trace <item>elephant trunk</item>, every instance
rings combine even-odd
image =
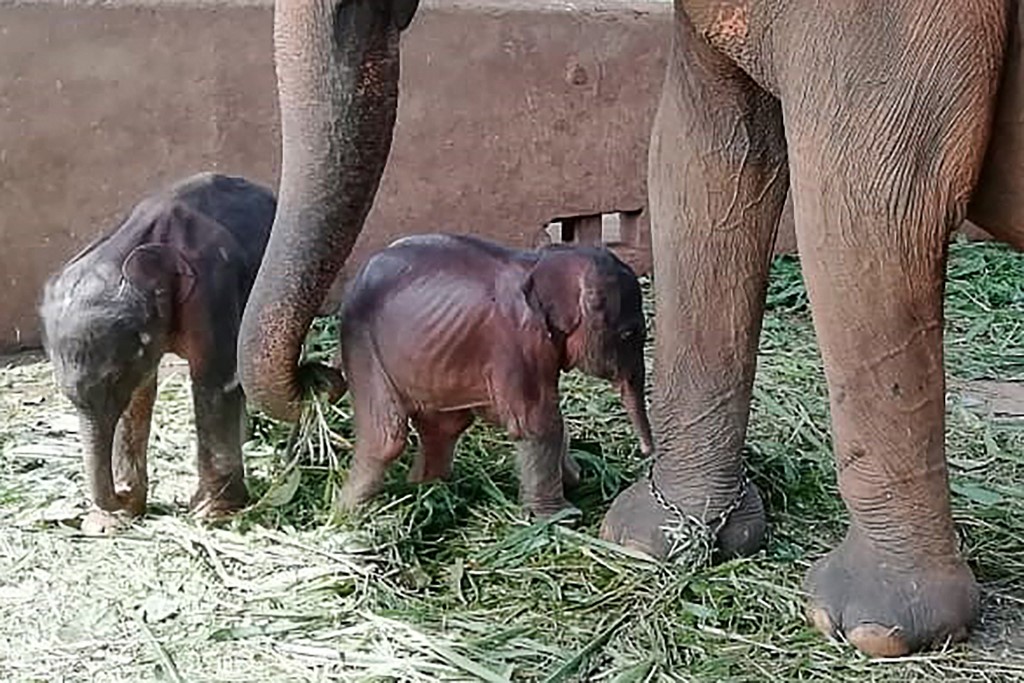
[[[254,405],[276,419],[297,420],[306,389],[328,389],[334,398],[344,392],[344,382],[334,369],[320,365],[298,365],[308,328],[352,249],[370,209],[390,151],[398,97],[400,23],[385,4],[372,0],[278,0],[275,9],[274,37],[282,136],[282,167],[277,211],[267,249],[242,319],[238,348],[239,375],[246,395]]]
[[[80,433],[84,451],[84,467],[90,495],[94,504],[102,510],[116,510],[118,506],[114,485],[112,467],[112,451],[116,420],[94,416],[80,411],[79,419]]]
[[[638,369],[620,383],[619,387],[621,398],[627,413],[640,441],[641,451],[645,456],[653,452],[653,441],[650,423],[647,412],[645,396],[645,371],[642,361]]]

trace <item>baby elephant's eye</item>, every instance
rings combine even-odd
[[[627,341],[631,339],[635,336],[635,330],[629,329],[620,332],[620,339],[623,341]]]

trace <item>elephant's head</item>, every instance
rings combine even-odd
[[[165,348],[176,301],[187,298],[194,284],[194,276],[190,266],[172,248],[153,244],[136,247],[120,267],[101,258],[91,248],[46,282],[40,308],[44,347],[53,367],[58,386],[76,408],[79,416],[90,493],[100,506],[114,506],[113,482],[110,476],[111,452],[116,426],[134,391],[154,371]]]
[[[44,348],[53,365],[56,379],[62,390],[83,415],[116,421],[135,388],[157,364],[162,353],[177,303],[188,298],[195,284],[194,270],[176,250],[165,245],[145,244],[132,250],[119,268],[91,251],[79,256],[46,282],[40,307]]]
[[[278,205],[271,237],[244,314],[239,339],[239,375],[250,402],[276,418],[296,420],[305,387],[326,385],[336,395],[345,387],[337,371],[323,366],[298,366],[302,344],[312,320],[356,241],[373,201],[390,150],[398,96],[400,31],[410,24],[419,0],[276,0],[274,36],[282,135],[282,165]]]
[[[646,337],[646,326],[639,283],[633,270],[605,248],[553,246],[541,249],[539,259],[528,275],[523,290],[530,307],[543,317],[549,333],[562,352],[564,369],[578,368],[584,373],[613,382],[619,389],[623,402],[640,439],[642,453],[649,454],[653,448],[650,426],[646,410],[644,348]]]

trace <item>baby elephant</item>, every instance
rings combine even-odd
[[[189,361],[198,436],[198,488],[190,503],[199,514],[212,515],[238,510],[247,503],[241,448],[245,422],[244,397],[236,376],[236,338],[242,313],[266,245],[277,206],[273,193],[242,178],[205,173],[192,176],[140,202],[118,228],[92,243],[46,283],[41,310],[45,346],[61,388],[78,410],[85,455],[85,467],[94,509],[82,524],[84,530],[101,531],[117,524],[113,512],[145,513],[147,493],[146,451],[157,384],[157,367],[164,352],[173,352]]]
[[[569,454],[559,404],[559,373],[574,368],[617,384],[645,454],[652,448],[644,395],[644,347],[646,332],[639,285],[633,271],[606,249],[554,246],[535,251],[513,250],[472,237],[437,234],[403,238],[371,257],[348,286],[341,308],[341,359],[354,404],[356,443],[351,471],[337,501],[342,509],[352,509],[378,492],[386,469],[403,451],[410,418],[422,443],[408,478],[412,482],[449,477],[456,441],[477,415],[506,428],[516,444],[520,470],[520,500],[529,513],[542,517],[570,507],[562,487],[577,484],[580,470]]]

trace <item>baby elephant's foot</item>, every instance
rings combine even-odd
[[[606,514],[600,532],[601,538],[659,559],[665,559],[670,549],[663,528],[678,523],[677,515],[654,499],[648,478],[643,478],[619,494]],[[759,492],[754,484],[749,483],[741,504],[730,516],[718,534],[717,541],[718,558],[725,559],[752,554],[761,546],[766,530],[765,514]],[[690,512],[696,516],[700,513]]]
[[[560,501],[524,502],[523,507],[527,518],[531,520],[547,520],[560,513],[564,514],[558,523],[568,526],[575,526],[582,516],[581,510],[565,499]]]
[[[382,487],[382,477],[370,476],[356,472],[350,471],[349,475],[340,490],[336,493],[334,503],[335,511],[339,513],[348,513],[356,510],[375,497]]]
[[[228,516],[242,509],[248,504],[249,496],[242,477],[235,475],[217,480],[201,480],[199,486],[190,501],[190,508],[197,517],[208,519],[215,519]]]
[[[107,536],[112,535],[128,527],[131,522],[132,515],[124,511],[118,510],[106,510],[94,507],[83,518],[80,529],[87,536]]]
[[[131,516],[141,516],[145,514],[147,509],[147,493],[145,489],[140,490],[131,488],[126,486],[122,487],[116,488],[117,508]]]
[[[918,565],[912,564],[899,568],[884,559],[863,539],[852,532],[841,545],[812,567],[804,584],[811,597],[809,617],[817,628],[829,636],[844,634],[849,642],[868,655],[882,657],[902,656],[923,649],[965,639],[978,611],[978,589],[970,569],[958,558],[922,559]]]
[[[94,496],[92,510],[89,514],[93,516],[93,521],[99,521],[108,518],[125,520],[145,514],[147,494],[145,488],[137,488],[133,490],[126,486],[119,486],[112,494],[105,496]]]

